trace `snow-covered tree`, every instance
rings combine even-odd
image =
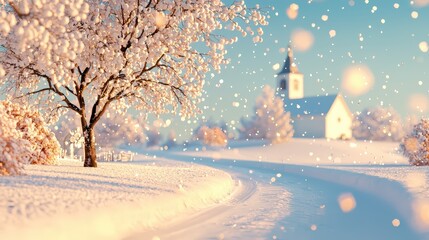
[[[167,137],[167,139],[165,143],[164,142],[164,146],[168,147],[168,149],[170,149],[178,145],[177,139],[175,131],[170,131]]]
[[[353,136],[357,139],[361,139],[383,141],[400,141],[404,137],[404,133],[402,121],[400,115],[391,107],[386,108],[382,107],[377,107],[373,108],[369,108],[364,110],[359,114],[357,116],[353,123]]]
[[[429,165],[429,119],[423,119],[413,127],[413,131],[403,139],[401,145],[400,143],[400,148],[402,152],[405,156],[409,158],[410,165],[415,165],[419,166],[424,165]]]
[[[206,74],[210,70],[220,71],[222,65],[230,62],[224,57],[227,51],[224,47],[237,41],[237,34],[254,35],[254,42],[261,41],[262,29],[252,30],[251,25],[265,25],[266,21],[258,6],[252,9],[248,8],[243,1],[235,1],[230,5],[226,5],[220,0],[118,0],[114,1],[100,0],[12,0],[8,1],[0,0],[0,66],[1,82],[5,89],[16,96],[29,98],[29,102],[46,106],[47,114],[53,121],[65,110],[74,111],[79,116],[85,143],[84,166],[96,167],[95,126],[110,107],[118,110],[131,107],[156,114],[180,111],[181,116],[188,116],[196,112],[196,104],[200,98]],[[221,35],[219,30],[236,32],[226,37]]]
[[[132,116],[128,114],[120,114],[113,112],[105,115],[100,121],[95,130],[96,132],[97,144],[104,147],[127,146],[138,144],[142,144],[146,142],[145,130],[143,126]]]
[[[30,143],[26,140],[22,138],[22,133],[17,130],[17,120],[9,117],[4,104],[0,104],[0,175],[17,175],[21,174],[23,170],[24,164],[28,163],[29,158],[30,154]]]
[[[60,145],[57,140],[53,132],[50,130],[39,112],[29,108],[24,105],[12,103],[7,101],[1,101],[0,104],[3,106],[8,118],[12,119],[16,121],[16,130],[21,133],[21,138],[28,141],[30,145],[30,152],[29,160],[31,164],[42,164],[51,165],[56,163],[61,151]]]
[[[283,142],[293,137],[294,132],[289,112],[285,112],[283,100],[279,97],[275,95],[275,91],[269,86],[264,86],[262,93],[256,100],[255,109],[255,115],[250,119],[241,119],[242,126],[239,129],[240,139],[266,139],[273,143]]]
[[[116,112],[108,112],[95,127],[95,135],[98,140],[97,142],[97,146],[105,147],[128,146],[135,144],[142,144],[146,142],[145,127],[137,118],[130,114],[124,113],[120,114]],[[66,114],[61,117],[58,123],[54,128],[55,135],[57,136],[63,149],[68,149],[72,143],[73,145],[73,155],[76,154],[83,142],[82,132],[79,121],[71,116],[72,112],[71,114]]]
[[[203,127],[200,127],[196,136],[196,139],[201,141],[206,145],[210,146],[225,147],[227,144],[228,140],[226,135],[222,129],[218,127],[212,127],[212,128],[205,126],[201,126]]]
[[[265,133],[261,132],[260,133],[259,127],[256,123],[257,119],[256,115],[255,115],[250,118],[246,117],[241,117],[240,122],[241,126],[237,128],[239,135],[239,139],[260,139],[264,138],[263,134]]]
[[[74,112],[69,112],[60,117],[56,125],[52,127],[53,131],[61,146],[65,150],[71,155],[73,156],[77,154],[79,150],[83,145],[82,132],[80,128],[80,119],[73,117]]]
[[[151,127],[146,127],[146,132],[145,130],[146,136],[146,146],[149,147],[159,146],[161,142],[162,138],[162,135],[157,127],[153,126]]]

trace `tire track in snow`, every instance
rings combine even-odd
[[[244,172],[248,169],[241,169],[241,171],[235,170],[230,172],[236,180],[237,189],[232,198],[218,205],[182,219],[178,219],[168,224],[153,231],[135,234],[126,240],[143,239],[247,239],[266,239],[265,237],[275,226],[276,222],[290,214],[289,209],[290,194],[284,187],[271,185],[267,182],[258,181],[260,176],[255,179],[251,178]],[[267,204],[267,201],[272,201],[272,204]]]

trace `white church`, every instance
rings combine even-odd
[[[289,46],[287,56],[282,69],[277,75],[277,85],[278,93],[284,100],[285,106],[285,110],[291,113],[292,123],[294,127],[294,137],[315,138],[342,139],[350,139],[352,136],[352,114],[341,94],[306,97],[304,97],[304,78],[303,74],[299,72],[297,67],[293,60],[293,52]]]

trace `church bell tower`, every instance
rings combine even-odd
[[[287,56],[282,69],[277,75],[277,86],[278,94],[283,97],[289,99],[299,99],[304,97],[303,74],[299,72],[297,67],[293,60],[293,53],[291,48],[289,45]]]

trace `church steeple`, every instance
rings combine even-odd
[[[293,62],[293,53],[292,49],[289,44],[288,49],[288,51],[287,56],[284,63],[282,70],[277,74],[279,75],[284,74],[295,73],[299,73],[297,65]]]
[[[288,99],[299,99],[304,97],[304,93],[303,74],[300,73],[296,65],[293,61],[293,54],[292,50],[290,46],[288,46],[288,51],[287,56],[282,69],[277,75],[277,86],[279,95]]]

